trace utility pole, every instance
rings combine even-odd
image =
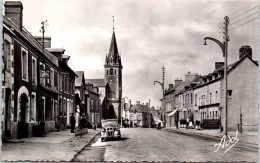
[[[165,74],[165,68],[163,65],[162,70],[162,82],[156,81],[154,81],[154,86],[155,84],[155,83],[159,83],[161,85],[162,89],[162,106],[163,114],[164,128],[166,123],[165,120],[165,114],[164,99],[164,88]]]
[[[39,107],[38,105],[40,112],[39,114],[38,112],[38,125],[40,125],[40,133],[41,131],[40,135],[46,134],[45,133],[45,125],[44,118],[45,114],[44,116],[44,111],[42,107],[42,103],[41,90],[41,80],[43,77],[45,81],[46,76],[45,72],[40,65],[40,61],[42,60],[38,59],[38,71],[39,69],[38,78],[38,91]],[[40,23],[42,24],[40,32],[43,34],[42,43],[42,55],[44,55],[44,38],[45,28],[47,24],[47,20],[46,20]],[[43,76],[41,76],[41,71],[44,71]]]
[[[227,72],[227,67],[228,63],[227,65],[228,49],[228,42],[229,40],[228,31],[229,17],[227,16],[225,16],[225,28],[224,26],[225,32],[224,31],[225,37],[225,58],[224,65],[225,63],[224,68],[224,106],[225,114],[224,119],[225,117],[225,124],[224,133],[227,137],[228,135],[228,109],[227,92],[228,87]]]
[[[227,16],[225,16],[224,19],[225,20],[224,25],[225,25],[224,30],[225,28],[224,35],[224,42],[222,43],[218,40],[214,38],[210,37],[206,37],[204,38],[205,42],[204,45],[207,45],[206,40],[208,39],[213,41],[219,45],[223,53],[224,61],[224,82],[223,86],[224,92],[223,90],[224,102],[223,108],[224,114],[224,133],[227,137],[228,135],[228,116],[228,108],[227,91],[228,87],[227,74],[227,68],[228,62],[227,64],[228,52],[228,42],[229,40],[228,31],[229,17]]]

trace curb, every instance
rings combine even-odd
[[[74,162],[76,161],[72,161],[76,158],[77,155],[83,151],[83,149],[89,145],[90,145],[90,144],[97,135],[101,133],[99,132],[97,132],[97,133],[93,135],[93,136],[88,143],[85,143],[87,144],[83,146],[73,157],[69,162]],[[77,160],[77,162],[78,162],[78,161]]]

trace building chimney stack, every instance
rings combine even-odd
[[[140,101],[136,101],[136,104],[140,104]]]
[[[131,99],[129,99],[129,109],[131,106]]]
[[[179,78],[175,79],[175,87],[179,86],[183,81],[182,79],[177,79]]]
[[[11,19],[17,26],[20,30],[22,29],[23,25],[23,6],[21,2],[19,1],[5,1],[4,5],[5,9],[5,15],[6,17]]]
[[[239,59],[240,59],[246,55],[248,55],[248,57],[252,59],[252,48],[250,46],[246,45],[242,46],[241,47],[239,50]]]
[[[224,66],[224,62],[215,62],[215,70],[219,69],[221,66]]]

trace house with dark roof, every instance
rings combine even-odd
[[[129,111],[126,120],[126,124],[127,122],[130,127],[139,127],[150,128],[152,127],[153,117],[151,113],[151,112],[148,102],[146,105],[142,104],[140,104],[140,101],[137,101],[135,105],[133,105],[129,106]]]
[[[3,18],[3,57],[2,86],[3,90],[2,107],[3,115],[2,122],[3,126],[2,131],[3,131],[2,138],[23,138],[35,135],[43,135],[47,132],[54,131],[58,120],[56,115],[58,111],[59,89],[59,59],[43,47],[23,26],[23,4],[19,1],[4,1],[5,12]]]
[[[228,81],[227,91],[228,107],[228,114],[227,118],[228,124],[228,130],[237,130],[242,126],[243,130],[257,130],[258,118],[258,63],[252,59],[252,49],[248,46],[242,46],[239,51],[239,59],[238,61],[228,65],[227,79]],[[224,103],[223,86],[223,69],[224,71],[223,64],[215,63],[215,70],[211,73],[202,77],[202,81],[196,86],[194,88],[194,110],[197,114],[194,118],[204,123],[204,128],[218,128],[224,125],[224,112],[222,108]],[[215,123],[215,125],[207,125],[206,123],[211,121]]]
[[[98,87],[93,87],[95,86],[91,83],[87,82],[85,84],[86,86],[85,95],[87,102],[87,109],[88,119],[93,128],[101,124],[101,114],[100,101],[99,96],[100,96],[98,92],[99,92]]]
[[[93,88],[98,90],[100,106],[101,111],[100,114],[101,119],[104,119],[105,117],[107,105],[107,97],[108,89],[108,85],[105,81],[105,79],[86,79],[85,82],[91,84],[93,84]]]

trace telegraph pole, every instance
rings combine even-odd
[[[225,25],[224,30],[224,42],[222,43],[218,40],[214,38],[210,37],[206,37],[204,38],[205,42],[204,45],[207,45],[206,40],[211,40],[218,44],[220,47],[223,53],[224,61],[224,74],[223,91],[223,100],[224,98],[223,106],[223,110],[224,116],[223,114],[224,122],[224,133],[227,137],[228,135],[228,116],[228,109],[227,92],[228,87],[227,74],[227,68],[228,62],[227,64],[228,52],[228,42],[229,40],[228,31],[229,17],[227,16],[225,16],[224,19],[225,20],[224,25]]]
[[[161,85],[162,89],[162,96],[163,94],[162,99],[162,106],[163,114],[164,128],[166,123],[165,122],[165,114],[164,99],[164,88],[165,74],[165,68],[163,65],[162,70],[162,82],[156,81],[154,81],[154,86],[155,84],[155,83],[159,83]]]
[[[40,93],[41,95],[41,87],[40,89],[41,85],[41,78],[45,78],[44,79],[46,78],[45,74],[46,76],[45,71],[43,75],[42,77],[40,72],[45,70],[41,70],[42,67],[40,65],[40,59],[38,59],[38,68],[39,72],[38,79],[38,87],[37,85],[38,90],[39,106],[38,105],[40,112],[39,114],[38,112],[38,125],[40,125],[40,131],[41,129],[40,133],[41,132],[40,134],[44,134],[45,132],[45,125],[44,118],[45,114],[44,116],[44,111],[42,107],[42,101]],[[40,23],[42,24],[40,32],[43,34],[42,43],[42,55],[44,55],[44,38],[45,28],[47,24],[47,20],[46,20]]]
[[[224,70],[224,105],[225,117],[224,115],[225,121],[224,133],[227,137],[228,134],[227,131],[228,133],[228,109],[227,92],[228,87],[227,72],[227,67],[228,63],[227,65],[228,49],[228,42],[229,40],[228,31],[229,17],[227,16],[225,16],[225,28],[224,26],[225,32],[224,31],[225,37],[225,45],[224,43],[225,49],[225,53]]]

